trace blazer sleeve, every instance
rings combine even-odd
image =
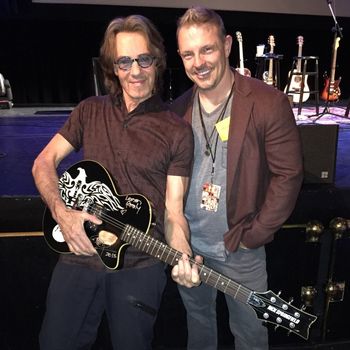
[[[228,202],[228,218],[229,230],[224,236],[225,244],[228,250],[235,251],[241,241],[247,247],[252,249],[257,248],[273,240],[274,235],[288,218],[293,211],[300,189],[303,177],[303,168],[300,135],[287,97],[282,93],[278,91],[272,93],[267,91],[254,96],[254,101],[259,96],[259,103],[255,104],[251,113],[234,181],[234,198]]]

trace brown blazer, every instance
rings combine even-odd
[[[247,78],[235,72],[235,80],[234,95],[232,104],[227,156],[227,219],[229,231],[224,234],[225,247],[230,251],[235,251],[241,242],[247,247],[253,249],[272,241],[274,234],[288,218],[294,208],[302,182],[303,173],[301,145],[299,132],[287,96],[283,93],[254,78]],[[191,123],[193,98],[196,89],[194,86],[173,102],[170,108]]]

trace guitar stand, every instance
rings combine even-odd
[[[347,108],[347,109],[344,115],[341,115],[330,111],[330,102],[332,102],[328,100],[327,99],[326,104],[323,110],[320,114],[316,115],[318,114],[314,115],[317,117],[314,121],[313,119],[313,123],[315,123],[325,115],[330,114],[328,115],[333,115],[341,118],[348,119],[349,119],[348,117],[350,106],[350,99]]]
[[[314,88],[308,91],[309,95],[315,95],[315,101],[316,117],[319,113],[319,92],[318,87],[319,83],[318,72],[318,56],[298,56],[294,57],[287,85],[285,89],[285,92],[288,96],[291,92],[295,95],[299,95],[298,100],[299,101],[294,104],[298,106],[297,115],[301,115],[303,102],[304,91],[306,78],[310,79],[313,78],[314,80],[313,82]],[[291,83],[293,78],[299,77],[300,81],[300,87],[299,91],[291,90]],[[300,62],[300,71],[301,72],[297,71],[298,62]]]
[[[332,32],[334,32],[333,52],[333,56],[334,54],[336,45],[335,47],[337,37],[343,38],[342,32],[342,28],[339,25],[335,16],[332,6],[332,1],[328,0],[330,1],[327,1],[329,9],[333,18],[334,22],[334,27],[332,28]],[[334,115],[339,117],[349,119],[346,117],[348,117],[350,106],[350,100],[349,102],[346,111],[344,115],[339,115],[335,113],[331,113],[329,109],[330,100],[329,100],[331,84],[329,84],[328,87],[326,105],[324,109],[318,117],[316,114],[317,118],[312,122],[314,123],[318,121],[323,116],[327,114]],[[333,63],[335,67],[335,62],[333,62]]]
[[[350,99],[349,99],[346,110],[345,115],[345,117],[348,117],[349,116],[350,106]]]

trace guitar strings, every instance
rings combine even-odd
[[[200,275],[205,278],[204,282],[232,296],[245,303],[247,303],[252,291],[242,285],[211,269],[202,264],[197,263],[193,258],[189,258],[190,263],[198,265]],[[150,239],[157,249],[157,253],[162,248],[168,253],[166,257],[173,256],[170,264],[167,258],[163,259],[163,261],[173,266],[174,259],[176,262],[182,257],[182,253],[172,248],[160,241],[129,225],[125,224],[122,222],[105,213],[104,209],[101,205],[93,204],[86,209],[86,211],[102,219],[107,223],[112,225],[124,232],[129,226],[133,234],[139,235],[134,240],[141,236],[145,236],[147,237],[146,241],[142,240],[140,244],[144,243],[146,246]],[[142,246],[142,250],[148,253],[146,248]],[[137,242],[135,246],[137,249]],[[162,256],[160,256],[161,261]]]
[[[202,282],[214,287],[240,301],[246,304],[248,304],[249,300],[253,294],[253,291],[207,267],[203,264],[199,264],[191,257],[189,261],[198,266],[200,276],[205,278]],[[105,213],[103,207],[96,204],[92,206],[92,210],[86,209],[90,213],[95,214],[100,218],[124,232],[129,226],[135,242],[140,237],[142,238],[139,244],[144,244],[141,250],[145,251],[148,253],[145,247],[150,241],[154,244],[157,249],[157,253],[161,248],[167,252],[166,258],[163,258],[163,254],[158,258],[169,264],[168,257],[173,256],[170,265],[173,265],[173,261],[181,258],[182,254],[178,251],[172,248],[160,241],[129,225],[125,224]],[[261,314],[265,313],[266,305],[262,306],[255,306],[251,303],[249,304],[257,313]],[[266,304],[271,304],[271,300],[267,298],[263,295],[259,294],[259,299],[263,301]],[[297,308],[289,304],[291,309],[291,313],[289,310],[284,310],[284,313],[294,316],[292,312]],[[278,325],[298,334],[296,330],[292,330],[282,324]],[[298,310],[300,315],[304,311]],[[94,207],[94,206],[98,208],[98,213]],[[270,320],[266,320],[269,322],[276,323]],[[137,248],[137,243],[135,243],[135,247]],[[274,304],[275,307],[279,305]],[[146,240],[143,239],[146,236]]]

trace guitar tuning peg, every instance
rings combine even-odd
[[[279,325],[276,325],[274,328],[275,332],[279,327]]]
[[[306,305],[304,304],[303,304],[300,309],[303,311],[306,309]]]
[[[280,296],[281,295],[281,291],[278,291],[277,295]]]
[[[293,332],[289,330],[287,333],[287,337],[288,336]]]
[[[288,303],[291,304],[294,300],[292,296],[291,298],[290,298]]]

